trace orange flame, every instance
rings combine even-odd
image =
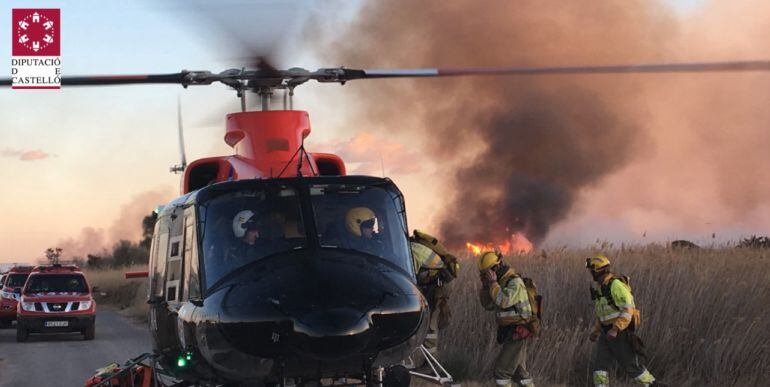
[[[466,249],[475,256],[479,256],[486,251],[498,251],[503,254],[506,255],[510,253],[517,254],[525,254],[531,252],[534,248],[533,244],[522,234],[518,233],[515,233],[501,243],[470,242],[466,242]]]

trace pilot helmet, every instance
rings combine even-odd
[[[345,220],[347,230],[353,234],[360,237],[362,234],[362,226],[373,228],[376,220],[376,215],[372,210],[366,207],[356,207],[348,210]]]
[[[237,238],[243,238],[247,230],[254,230],[258,229],[257,220],[253,211],[249,210],[242,210],[236,214],[236,215],[233,219],[232,226],[234,234]]]

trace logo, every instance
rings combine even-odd
[[[11,70],[12,78],[12,88],[17,89],[33,89],[37,88],[50,89],[60,89],[61,62],[60,58],[61,50],[61,38],[60,9],[12,9],[12,66]]]
[[[54,310],[61,310],[62,308],[63,307],[59,304],[53,304],[52,306]]]

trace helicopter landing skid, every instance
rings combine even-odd
[[[428,367],[415,368],[414,354],[404,364],[409,369],[409,373],[413,376],[431,383],[444,387],[460,387],[461,384],[455,382],[452,376],[422,344],[418,350],[425,360],[425,363]],[[423,368],[427,372],[421,372]]]

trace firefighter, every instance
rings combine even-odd
[[[384,246],[379,234],[375,231],[375,227],[377,219],[375,213],[370,209],[366,207],[356,207],[347,211],[345,218],[345,225],[352,238],[350,241],[351,248],[378,256],[382,256],[384,252]]]
[[[497,336],[497,342],[503,346],[495,361],[493,375],[497,386],[513,386],[514,381],[520,386],[534,386],[534,382],[526,368],[526,359],[528,340],[534,335],[527,324],[533,315],[533,311],[525,283],[512,267],[505,264],[498,253],[490,251],[482,254],[478,264],[482,285],[479,296],[481,304],[486,310],[495,311],[498,325]]]
[[[233,233],[238,242],[229,247],[228,251],[225,257],[225,262],[230,265],[230,269],[277,252],[284,251],[289,249],[287,242],[283,239],[269,239],[264,235],[267,228],[264,219],[260,219],[260,214],[251,210],[242,210],[236,214],[232,221],[232,227]]]
[[[412,256],[417,274],[417,283],[428,302],[430,310],[429,330],[423,344],[429,353],[436,357],[438,349],[438,338],[439,330],[444,328],[448,325],[451,315],[448,303],[449,295],[446,284],[457,277],[459,266],[457,258],[448,252],[444,246],[434,237],[419,230],[414,230],[414,234],[410,238]]]
[[[590,272],[595,282],[591,288],[591,295],[595,305],[595,312],[597,319],[593,330],[589,337],[591,341],[596,343],[591,359],[591,366],[594,385],[598,387],[609,387],[609,372],[616,360],[629,376],[633,378],[635,382],[644,386],[666,386],[656,380],[652,374],[646,369],[640,360],[645,357],[641,341],[635,333],[640,321],[640,314],[636,308],[627,277],[617,277],[610,272],[610,260],[605,256],[601,254],[586,259],[586,267]]]

